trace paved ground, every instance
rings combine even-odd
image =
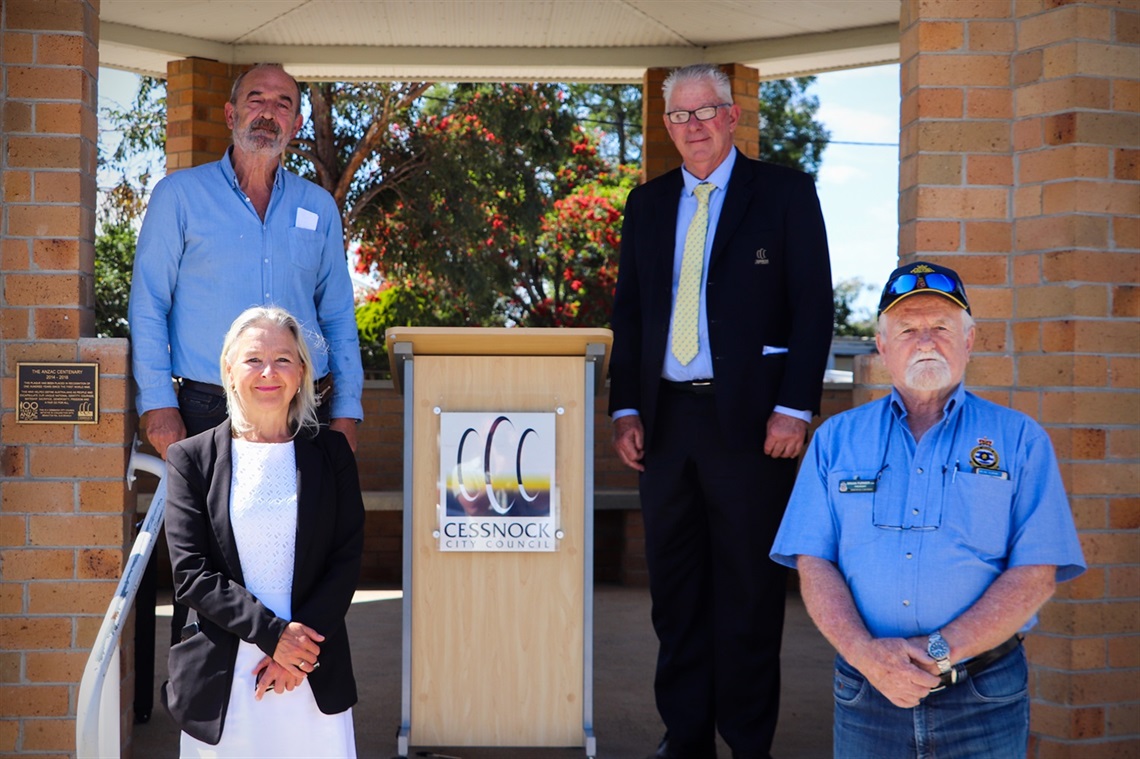
[[[650,753],[664,732],[653,703],[652,680],[657,645],[650,625],[648,592],[642,589],[598,585],[595,594],[595,728],[599,759],[640,759]],[[360,759],[388,759],[396,755],[396,734],[400,713],[400,651],[401,605],[396,593],[365,593],[361,596],[382,599],[354,603],[348,618],[360,698],[353,715]],[[775,759],[825,759],[831,756],[831,689],[832,651],[811,623],[797,594],[790,594],[784,640],[781,720],[773,749]],[[148,724],[134,726],[134,759],[160,759],[177,757],[178,732],[156,697],[154,715]],[[462,759],[576,759],[583,756],[582,749],[545,749],[459,748],[412,746],[411,756]],[[158,618],[156,682],[165,679],[167,620]],[[724,759],[731,755],[721,744],[720,756]]]

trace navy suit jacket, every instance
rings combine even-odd
[[[363,541],[364,512],[355,458],[343,435],[327,430],[294,441],[298,484],[298,515],[292,595],[293,620],[280,619],[244,587],[242,568],[229,517],[232,439],[229,420],[215,428],[170,446],[167,456],[166,532],[174,574],[175,599],[198,612],[199,632],[170,649],[168,682],[163,687],[162,700],[183,732],[214,745],[223,732],[239,640],[249,641],[271,656],[289,621],[300,621],[326,637],[320,644],[320,668],[307,676],[319,710],[330,715],[348,709],[358,700],[344,620],[359,578]]]
[[[833,329],[834,316],[826,232],[813,180],[808,174],[737,155],[715,232],[706,277],[706,301],[718,417],[725,432],[735,444],[763,444],[767,419],[776,405],[818,413],[823,380]],[[627,201],[623,226],[619,272],[612,317],[614,337],[611,361],[610,412],[628,407],[639,410],[648,441],[651,437],[672,310],[672,279],[678,206],[683,186],[680,168],[633,189]],[[788,348],[788,353],[763,355],[764,346]]]

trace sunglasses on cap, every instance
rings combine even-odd
[[[921,268],[927,270],[919,273],[906,272],[897,274],[889,280],[883,291],[879,307],[880,315],[888,310],[900,300],[908,296],[922,292],[928,292],[942,295],[951,300],[970,314],[970,309],[963,285],[951,270],[946,269],[942,272],[932,271],[930,265],[919,265],[910,271]]]

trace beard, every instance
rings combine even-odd
[[[918,354],[912,358],[906,370],[905,379],[908,388],[917,391],[937,391],[945,389],[951,385],[953,380],[950,368],[945,358],[935,352],[927,354]]]
[[[270,153],[279,155],[283,153],[290,138],[282,132],[279,125],[270,119],[256,119],[243,129],[234,129],[233,136],[235,144],[244,151],[248,153]]]

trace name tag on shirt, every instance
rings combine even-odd
[[[974,474],[982,475],[1007,480],[1009,479],[1009,473],[1004,470],[981,468],[975,466],[972,470]]]
[[[840,480],[838,490],[842,493],[872,493],[876,491],[876,480]]]
[[[311,230],[317,230],[318,214],[303,208],[298,208],[296,214],[295,227],[300,229]]]

